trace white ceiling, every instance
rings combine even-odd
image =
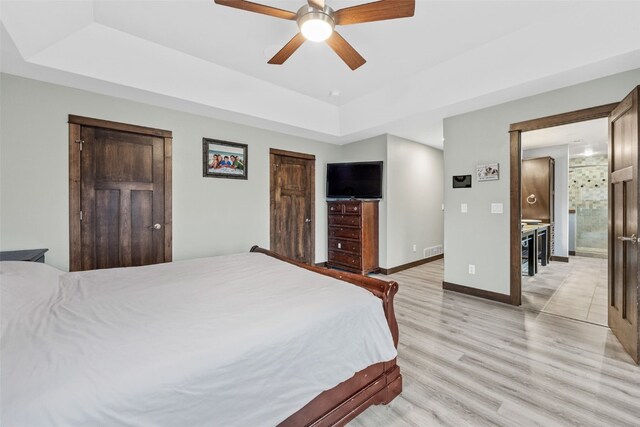
[[[282,66],[267,65],[267,60],[297,32],[296,23],[216,5],[212,0],[148,1],[18,1],[1,0],[0,16],[2,23],[2,71],[270,129],[333,143],[345,143],[387,132],[435,146],[442,147],[442,118],[517,98],[640,67],[640,2],[494,1],[417,1],[415,18],[341,27],[337,29],[369,62],[354,73],[324,44],[307,43]],[[267,0],[263,3],[295,11],[305,2]],[[368,1],[327,0],[336,9]],[[334,89],[340,92],[340,97],[329,96]]]
[[[526,132],[522,133],[522,149],[525,150],[546,147],[550,147],[562,145],[568,145],[570,157],[577,157],[607,154],[608,148],[608,118],[592,120]]]

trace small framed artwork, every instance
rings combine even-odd
[[[476,166],[477,180],[480,182],[484,181],[488,181],[499,180],[499,163],[489,163],[487,164],[481,164]]]
[[[248,145],[206,138],[203,138],[203,176],[208,177],[238,179],[248,179]]]

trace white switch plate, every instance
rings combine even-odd
[[[417,250],[417,245],[415,244],[413,244],[412,248],[413,252],[416,252]]]
[[[503,214],[503,204],[501,203],[492,203],[491,206],[491,213],[494,214]]]
[[[459,206],[461,206],[461,213],[467,213],[468,211],[468,205],[465,203],[463,203]]]
[[[468,267],[468,273],[472,275],[475,275],[475,265],[471,264],[469,264]]]

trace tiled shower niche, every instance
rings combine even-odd
[[[608,210],[608,156],[593,156],[591,157],[575,157],[569,159],[569,203],[570,209],[576,209],[576,256],[590,256],[602,258],[607,258]]]

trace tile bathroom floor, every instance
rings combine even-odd
[[[522,304],[523,308],[547,313],[601,325],[607,325],[607,259],[587,257],[572,256],[569,263],[554,261],[550,262],[546,267],[539,267],[538,273],[534,277],[523,276],[522,285]]]

